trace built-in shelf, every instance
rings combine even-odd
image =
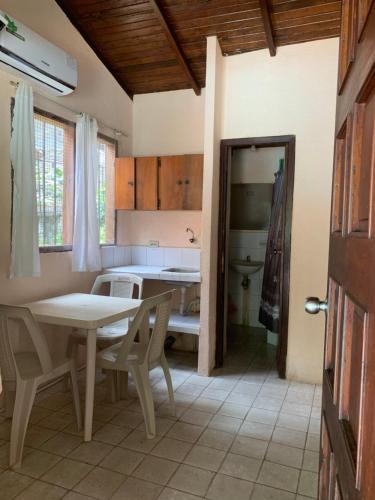
[[[168,332],[182,333],[186,333],[195,335],[199,335],[200,331],[200,317],[199,313],[190,313],[186,315],[181,315],[177,312],[173,311],[170,316],[168,327]],[[150,316],[150,325],[154,326],[155,316],[156,315],[152,314]]]

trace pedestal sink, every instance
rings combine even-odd
[[[243,289],[243,294],[242,301],[243,305],[242,310],[242,322],[244,326],[250,324],[249,318],[250,302],[250,295],[249,290],[251,281],[249,277],[257,272],[264,266],[264,262],[260,261],[252,261],[249,255],[245,260],[237,259],[231,260],[230,264],[230,268],[234,271],[242,275],[242,280],[241,285]]]

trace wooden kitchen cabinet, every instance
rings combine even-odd
[[[135,159],[131,157],[123,157],[121,158],[116,158],[115,163],[115,208],[122,210],[133,210],[135,207]]]
[[[158,157],[139,157],[135,159],[136,177],[136,201],[135,206],[137,210],[142,210],[149,211],[158,209]]]
[[[203,166],[203,155],[198,154],[196,155],[186,155],[168,156],[160,157],[159,186],[159,208],[162,210],[201,210],[202,206]]]

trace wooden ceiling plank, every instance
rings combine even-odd
[[[160,8],[157,0],[149,0],[152,7],[164,30],[166,36],[171,47],[175,53],[176,57],[182,68],[196,95],[200,95],[201,91],[201,88],[190,68],[176,38],[169,26]]]
[[[259,0],[259,3],[262,17],[266,36],[269,51],[271,56],[276,56],[276,47],[273,33],[272,28],[272,24],[269,6],[268,4],[268,0]]]

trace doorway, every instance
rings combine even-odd
[[[277,324],[269,327],[267,333],[268,341],[277,345],[276,352],[277,369],[280,377],[285,379],[288,338],[289,289],[290,271],[291,229],[295,158],[295,135],[223,140],[221,146],[219,217],[218,235],[217,301],[216,334],[216,367],[223,366],[227,344],[231,339],[230,333],[238,336],[239,332],[256,336],[262,333],[265,339],[266,330],[260,320],[267,325],[264,316],[259,318],[259,306],[267,290],[267,283],[263,284],[263,274],[269,274],[270,257],[274,255],[278,262],[278,275]],[[242,241],[240,258],[232,253],[230,241],[234,238]],[[275,213],[280,214],[278,238],[272,240],[270,229],[275,228]],[[236,280],[241,283],[236,299],[233,296],[233,284]],[[279,192],[278,211],[275,211],[274,198],[277,187]],[[256,251],[251,241],[257,240],[262,246]],[[279,173],[283,176],[280,185],[276,186]],[[273,161],[262,161],[272,157]],[[252,162],[252,158],[257,158],[256,163]],[[273,312],[268,308],[271,317]]]

